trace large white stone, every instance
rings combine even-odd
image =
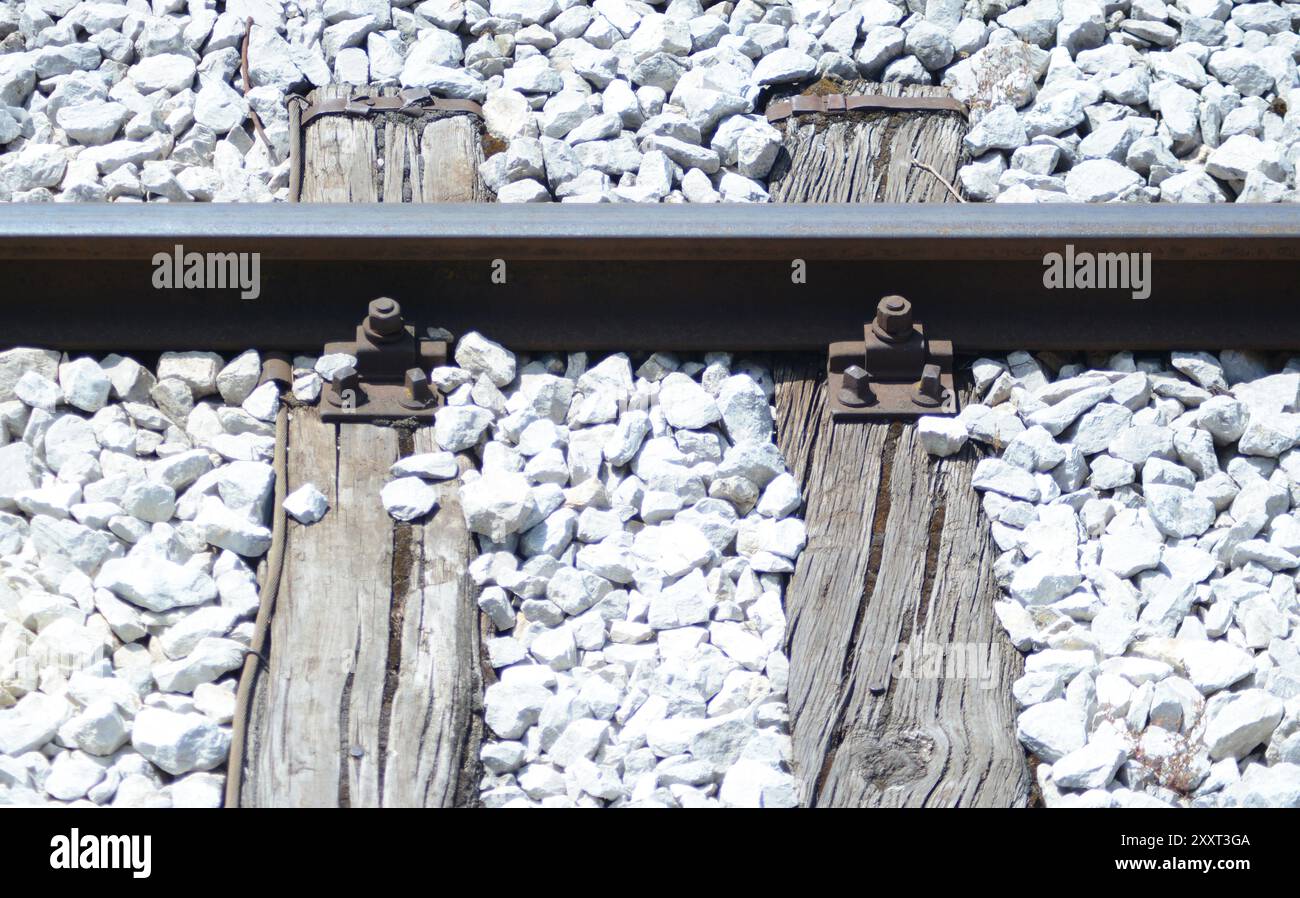
[[[198,685],[212,682],[222,675],[240,666],[246,650],[242,644],[231,639],[206,637],[199,641],[192,651],[183,658],[154,665],[152,672],[159,689],[164,692],[179,693],[191,693]]]
[[[12,707],[0,711],[0,755],[16,756],[40,748],[52,739],[66,719],[72,714],[73,708],[66,699],[39,692],[29,692]]]
[[[381,490],[380,499],[389,515],[398,521],[409,522],[421,518],[437,507],[437,490],[421,478],[413,476],[405,476],[390,481]]]
[[[928,454],[938,457],[948,457],[960,451],[970,436],[964,424],[956,417],[924,416],[917,420],[916,430],[923,447]]]
[[[232,551],[247,557],[261,557],[270,547],[273,538],[269,528],[249,520],[245,514],[233,510],[218,498],[209,496],[204,499],[194,520],[194,524],[204,540],[212,546]]]
[[[1243,181],[1255,171],[1275,181],[1284,181],[1287,173],[1281,147],[1275,141],[1262,141],[1249,134],[1237,134],[1230,137],[1212,152],[1206,161],[1205,170],[1210,175],[1227,181]]]
[[[89,791],[104,778],[107,764],[82,752],[64,752],[55,757],[46,777],[44,785],[45,791],[54,798],[64,801],[74,801],[84,798]]]
[[[94,582],[96,587],[107,589],[122,598],[151,611],[162,612],[177,607],[201,604],[217,598],[216,584],[206,572],[161,558],[150,557],[143,563],[140,558],[113,558],[104,563]]]
[[[148,476],[167,485],[178,493],[212,469],[211,458],[206,450],[196,449],[169,456],[151,464],[148,469]]]
[[[660,386],[659,403],[669,424],[675,428],[696,429],[704,427],[717,421],[721,415],[716,400],[690,377],[674,371],[664,378]]]
[[[145,480],[131,484],[122,496],[121,505],[124,511],[142,520],[154,523],[166,522],[171,518],[176,506],[176,494],[172,488],[163,483]]]
[[[171,377],[183,382],[194,394],[196,399],[213,395],[217,390],[217,376],[225,366],[225,361],[215,352],[164,352],[159,358],[159,369],[156,377],[162,382]]]
[[[1250,675],[1254,670],[1254,662],[1250,653],[1225,641],[1217,640],[1184,640],[1179,643],[1180,656],[1187,671],[1188,678],[1198,690],[1207,695],[1230,686]]]
[[[1058,699],[1033,705],[1021,713],[1017,720],[1017,734],[1019,739],[1031,752],[1050,763],[1054,763],[1084,746],[1087,736],[1084,716],[1080,710],[1064,699]]]
[[[774,425],[771,409],[764,391],[750,376],[744,374],[732,376],[723,382],[716,401],[727,434],[733,444],[746,443],[766,443],[771,441]]]
[[[195,96],[193,112],[195,121],[199,124],[209,128],[217,135],[223,135],[240,125],[249,115],[249,105],[246,99],[223,80],[212,78],[203,78],[201,87]]]
[[[190,612],[170,626],[159,637],[158,642],[165,656],[170,659],[179,660],[192,652],[202,639],[224,637],[240,619],[240,610],[221,605],[205,605]],[[220,576],[225,577],[229,571]]]
[[[15,399],[14,386],[24,373],[32,371],[52,381],[57,378],[61,354],[57,351],[20,347],[0,352],[0,403]]]
[[[1207,708],[1208,720],[1204,738],[1212,761],[1227,757],[1241,758],[1261,743],[1266,742],[1283,715],[1284,707],[1282,700],[1261,689],[1248,689],[1241,692],[1229,694],[1221,702],[1211,702]]]
[[[66,462],[75,457],[85,453],[94,454],[98,452],[99,445],[93,428],[87,420],[72,414],[58,415],[45,433],[44,446],[46,464],[58,474]]]
[[[552,575],[546,587],[546,597],[568,614],[575,617],[600,601],[611,589],[610,583],[602,577],[590,572],[569,567],[562,567]]]
[[[0,511],[16,509],[15,499],[19,494],[38,488],[40,481],[35,456],[30,446],[24,442],[17,442],[6,446],[0,446]]]
[[[1276,808],[1291,808],[1300,807],[1300,764],[1283,762],[1268,766],[1261,764],[1248,764],[1238,780],[1227,785],[1222,794],[1224,807]],[[1229,761],[1236,771],[1235,761]]]
[[[195,62],[188,57],[177,53],[165,53],[154,56],[146,57],[127,71],[127,75],[144,94],[160,90],[174,93],[189,87],[193,80],[196,70]]]
[[[1086,789],[1101,789],[1107,786],[1127,757],[1127,752],[1117,739],[1095,738],[1086,745],[1064,756],[1052,766],[1052,778],[1057,785],[1063,788]]]
[[[444,480],[456,477],[460,471],[454,455],[450,452],[428,452],[402,458],[391,467],[390,472],[395,477],[415,476],[428,480]]]
[[[93,359],[83,357],[59,366],[59,383],[62,389],[64,401],[68,404],[83,411],[94,413],[105,406],[112,385],[107,375]]]
[[[516,739],[523,735],[537,720],[543,707],[552,696],[551,690],[538,685],[526,683],[500,681],[487,687],[484,698],[485,720],[489,728],[499,737],[505,739]]]
[[[723,807],[741,808],[794,807],[798,805],[798,788],[793,776],[761,761],[742,759],[727,767],[719,792],[719,799]]]
[[[765,55],[754,68],[751,78],[756,84],[763,85],[797,82],[811,77],[817,71],[817,61],[810,56],[792,48],[784,47]]]
[[[283,505],[285,512],[295,520],[303,524],[313,524],[323,518],[329,507],[328,499],[312,483],[305,483],[285,497]]]
[[[461,337],[456,346],[455,355],[456,364],[476,375],[485,374],[497,387],[505,387],[515,379],[516,363],[514,354],[497,343],[488,339],[478,332],[470,332]]]
[[[1031,502],[1037,502],[1041,494],[1040,489],[1032,474],[996,458],[985,458],[978,463],[972,479],[972,484],[976,490],[993,492],[1015,499],[1021,499]]]
[[[1125,197],[1137,189],[1142,183],[1141,177],[1127,167],[1109,159],[1086,160],[1076,166],[1066,175],[1066,190],[1072,199],[1082,202],[1105,202]]]
[[[249,350],[236,357],[219,372],[216,379],[216,386],[223,400],[230,405],[240,405],[257,386],[261,373],[261,360],[256,350]]]
[[[1176,486],[1151,484],[1144,487],[1146,506],[1156,524],[1165,535],[1177,537],[1200,536],[1213,524],[1216,512],[1210,500],[1195,495],[1192,490]]]
[[[483,534],[498,542],[521,530],[538,510],[530,485],[525,475],[503,471],[491,471],[464,485],[461,491],[461,502],[467,525],[472,532]]]
[[[471,405],[448,405],[435,412],[435,425],[434,432],[436,443],[448,452],[460,452],[475,446],[479,441],[493,420],[493,414],[488,410]]]
[[[145,707],[135,718],[132,730],[132,746],[142,755],[169,774],[178,775],[195,770],[210,770],[222,764],[227,758],[230,742],[230,733],[201,714],[192,712],[180,713],[159,707]]]

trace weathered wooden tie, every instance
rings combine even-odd
[[[966,128],[965,118],[957,112],[940,110],[882,110],[874,111],[793,115],[774,124],[784,135],[783,147],[770,175],[769,190],[773,203],[855,203],[956,202],[949,186],[955,187]],[[857,81],[833,85],[833,91],[846,95],[869,94],[896,97],[949,97],[948,92],[941,87]],[[822,81],[808,90],[812,92],[831,92],[831,82]]]
[[[252,807],[380,807],[473,805],[477,800],[481,730],[481,684],[479,615],[467,569],[475,550],[460,509],[457,480],[438,484],[439,508],[429,521],[395,525],[378,499],[390,466],[399,456],[436,449],[429,427],[406,433],[376,424],[324,424],[315,408],[294,409],[289,432],[289,490],[311,482],[327,496],[331,509],[321,521],[308,527],[289,522],[285,568],[271,627],[268,667],[260,674],[251,709],[241,805]]]
[[[477,551],[461,511],[458,480],[437,483],[438,508],[432,517],[413,524],[394,523],[379,500],[391,466],[399,457],[438,450],[430,427],[400,429],[375,423],[325,423],[319,406],[292,409],[288,445],[288,490],[311,482],[327,496],[330,511],[315,525],[289,524],[285,563],[271,624],[266,668],[260,672],[251,704],[240,804],[244,806],[347,807],[460,806],[477,804],[482,734],[482,664],[480,617],[468,568]],[[304,107],[366,92],[345,85],[317,89],[291,111],[291,119],[300,123],[297,140],[301,200],[311,202],[445,202],[489,200],[477,170],[482,157],[478,117],[449,111],[328,113],[304,116]],[[376,93],[389,98],[399,93],[390,87]],[[375,297],[357,296],[358,309]]]
[[[300,129],[301,185],[298,202],[489,202],[492,198],[477,169],[484,159],[481,123],[477,116],[463,112],[427,111],[414,115],[391,111],[376,111],[365,115],[327,114],[312,119]],[[330,85],[313,90],[306,98],[307,105],[368,92],[387,97],[398,95],[398,88],[358,88],[346,85]]]
[[[971,480],[978,449],[968,448],[949,460],[930,459],[920,445],[913,425],[877,423],[832,424],[826,407],[824,359],[780,363],[777,369],[778,442],[803,491],[809,540],[787,587],[789,697],[795,768],[805,803],[816,806],[1023,806],[1031,785],[1023,751],[1017,743],[1010,687],[1022,670],[1022,658],[1003,635],[992,608],[999,591],[991,570],[995,554]]]

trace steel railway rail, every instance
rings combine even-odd
[[[349,332],[366,301],[380,294],[400,299],[409,321],[461,331],[476,327],[515,349],[823,350],[833,341],[859,338],[879,296],[899,293],[911,299],[930,336],[953,341],[958,352],[1017,348],[1058,349],[1226,347],[1280,349],[1300,347],[1300,208],[1289,206],[888,205],[786,206],[386,205],[0,206],[0,343],[146,351],[180,347],[312,349]],[[260,297],[244,301],[232,289],[160,290],[152,287],[153,258],[180,245],[185,252],[260,253]],[[1150,297],[1136,300],[1128,289],[1046,289],[1044,257],[1072,252],[1150,254]],[[807,283],[795,283],[798,259]]]

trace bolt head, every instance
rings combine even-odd
[[[919,405],[926,407],[937,407],[943,402],[945,392],[940,379],[941,373],[938,364],[925,364],[914,400]]]
[[[369,305],[366,325],[374,332],[383,335],[391,335],[400,331],[404,323],[400,306],[394,299],[382,297],[372,301]]]
[[[403,405],[412,408],[424,408],[432,401],[433,395],[428,376],[421,368],[410,368],[405,373],[405,396],[402,401]]]
[[[353,366],[348,366],[337,371],[335,377],[334,382],[339,389],[355,389],[359,384],[359,375]]]
[[[869,383],[870,375],[865,369],[857,365],[851,365],[842,373],[841,386],[838,397],[840,404],[852,407],[860,407],[871,403],[874,399],[874,394]]]
[[[900,338],[909,335],[912,331],[913,324],[911,303],[902,296],[893,295],[884,297],[878,304],[875,321],[876,329],[893,338]]]
[[[337,371],[329,389],[325,391],[325,397],[333,406],[340,407],[349,401],[355,402],[360,392],[360,383],[359,376],[355,369],[350,366]]]

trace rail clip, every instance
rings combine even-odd
[[[367,317],[357,326],[354,340],[326,343],[324,354],[343,353],[357,358],[356,366],[342,369],[323,391],[322,420],[338,422],[367,422],[404,419],[431,420],[441,400],[440,393],[431,387],[428,371],[446,362],[448,345],[443,341],[418,338],[414,327],[405,323],[398,302],[382,297],[370,302]]]
[[[953,345],[951,341],[927,339],[922,324],[913,320],[911,302],[900,296],[887,296],[879,302],[874,320],[864,327],[864,340],[831,343],[828,354],[828,386],[832,416],[834,421],[857,421],[886,418],[904,419],[930,415],[953,415],[958,411],[953,379]]]

